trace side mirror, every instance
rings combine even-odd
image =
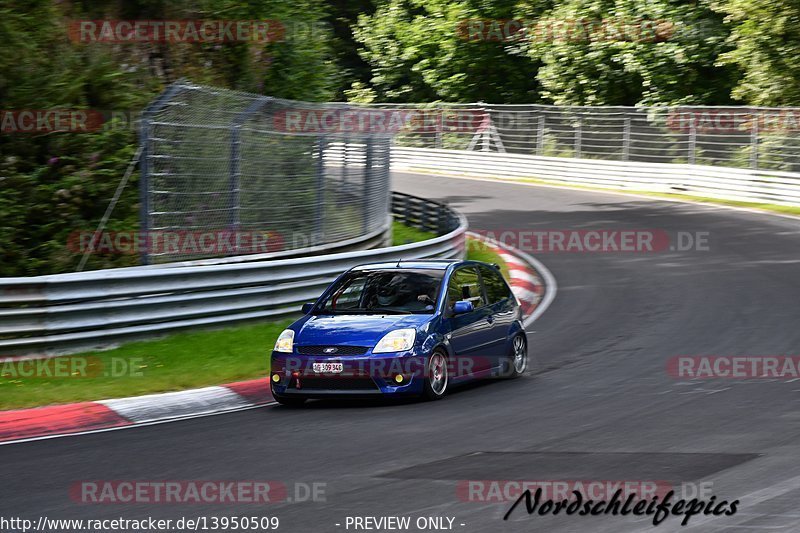
[[[302,313],[305,315],[310,313],[314,306],[314,303],[304,303],[302,306]]]
[[[468,313],[474,310],[474,306],[472,302],[465,300],[455,302],[453,308],[453,312],[455,316],[461,314]]]

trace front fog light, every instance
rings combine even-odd
[[[275,384],[276,383],[280,382],[281,378],[279,374],[276,373],[272,375],[272,380]]]
[[[404,380],[404,378],[402,374],[397,374],[395,377],[395,381],[399,384],[403,382]]]
[[[412,328],[395,330],[388,333],[381,339],[373,349],[373,353],[379,353],[396,352],[410,350],[414,344],[416,330]]]
[[[292,353],[293,349],[294,331],[290,329],[285,329],[280,335],[277,340],[275,344],[274,351],[279,352],[288,353]]]

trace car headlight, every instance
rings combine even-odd
[[[372,351],[375,353],[395,352],[409,350],[414,346],[416,330],[410,327],[409,329],[400,329],[389,332],[379,341]]]
[[[274,351],[279,352],[292,353],[293,349],[294,331],[290,329],[286,329],[281,333],[276,342],[274,347]]]

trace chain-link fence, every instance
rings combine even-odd
[[[390,207],[389,166],[390,134],[381,129],[351,124],[359,109],[341,104],[318,104],[290,101],[179,82],[170,86],[143,114],[141,125],[142,160],[141,211],[144,263],[274,252],[318,247],[365,237],[388,230]]]
[[[475,103],[426,105],[381,104],[374,107],[396,110],[406,118],[407,126],[395,139],[399,146],[493,151],[543,156],[667,163],[681,163],[800,172],[800,108],[695,107],[567,107],[536,105],[500,105]]]

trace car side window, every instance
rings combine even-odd
[[[461,267],[452,273],[448,286],[448,306],[452,307],[456,301],[465,300],[471,301],[476,309],[486,305],[480,285],[477,270],[473,267]]]
[[[481,275],[488,299],[490,304],[497,303],[510,296],[511,294],[510,290],[499,272],[492,268],[481,266],[480,269]]]

